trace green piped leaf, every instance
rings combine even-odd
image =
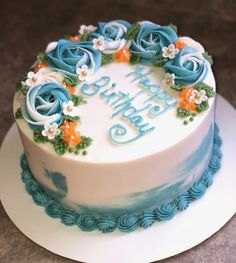
[[[26,95],[28,90],[28,86],[23,84],[23,83],[27,78],[27,74],[23,74],[20,78],[16,85],[16,89],[17,91],[21,91],[24,95]]]
[[[164,65],[168,60],[167,58],[161,58],[156,60],[153,62],[153,65],[156,67],[163,67]]]
[[[33,136],[35,142],[38,143],[44,143],[49,142],[49,139],[46,137],[42,135],[41,130],[35,130]]]
[[[55,150],[58,155],[60,156],[66,153],[68,149],[69,148],[67,144],[64,140],[59,138],[55,138],[52,142]]]
[[[178,107],[177,110],[177,117],[180,118],[185,118],[191,116],[191,112],[189,110],[181,108],[182,107]]]
[[[78,77],[78,76],[67,75],[63,80],[63,82],[64,82],[68,85],[72,87],[74,87],[78,85],[80,81]]]
[[[48,57],[46,52],[40,52],[38,55],[38,59],[42,62],[47,62],[48,61]]]
[[[185,87],[180,85],[174,84],[170,86],[172,87],[169,87],[179,92],[182,92],[184,88]]]
[[[64,35],[65,40],[66,39],[68,39],[73,35],[69,35],[68,34]]]
[[[137,54],[133,53],[131,55],[130,62],[129,60],[130,64],[134,65],[139,63],[141,58],[141,56]]]
[[[135,38],[139,32],[141,27],[141,25],[137,23],[135,24],[133,24],[127,31],[125,37],[127,40],[131,40]]]
[[[81,142],[76,146],[75,151],[77,151],[78,154],[80,152],[78,151],[85,149],[91,145],[93,140],[91,139],[93,138],[82,136],[81,137]]]
[[[63,119],[69,121],[76,122],[80,122],[80,117],[78,116],[64,116]]]
[[[202,82],[198,84],[195,86],[195,88],[197,91],[204,90],[205,90],[206,94],[207,97],[209,98],[214,97],[216,93],[215,92],[213,89],[213,88],[206,84]]]
[[[208,101],[205,101],[201,103],[202,104],[197,105],[196,110],[198,113],[205,111],[209,108],[209,106]]]
[[[91,33],[87,32],[86,32],[82,35],[81,36],[81,41],[89,41],[91,38]]]
[[[204,54],[203,52],[203,57],[211,64],[209,65],[213,65],[214,61],[213,62],[213,57],[209,54],[207,53],[209,52],[205,52]]]
[[[87,103],[87,102],[82,96],[72,95],[72,100],[75,106],[77,106],[82,105]]]
[[[110,63],[114,61],[115,59],[114,55],[112,54],[106,54],[102,53],[102,63],[101,61],[102,65],[110,64],[108,63]]]
[[[173,29],[177,34],[178,30],[177,26],[172,23],[168,25],[170,26],[169,27]]]
[[[19,107],[15,113],[15,118],[18,119],[22,119],[23,118],[21,108],[20,109]]]
[[[22,95],[26,95],[28,91],[28,89],[29,89],[27,85],[24,85],[21,81],[17,83],[16,90],[18,91],[20,91],[24,94]]]

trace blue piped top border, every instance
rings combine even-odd
[[[116,229],[122,232],[131,232],[139,228],[147,228],[154,224],[157,221],[161,221],[170,220],[178,211],[182,211],[188,208],[189,204],[203,196],[205,194],[206,190],[212,183],[214,178],[214,174],[220,169],[222,154],[220,149],[222,142],[221,138],[219,135],[219,128],[215,123],[214,132],[214,139],[211,158],[207,167],[203,173],[199,181],[195,182],[188,190],[180,195],[173,201],[169,203],[166,203],[154,209],[143,212],[139,214],[126,214],[118,217],[112,215],[108,215],[98,218],[91,214],[81,214],[65,208],[46,193],[34,177],[28,165],[28,162],[25,154],[21,155],[22,180],[25,184],[26,191],[30,194],[35,204],[44,207],[45,212],[51,217],[60,219],[62,223],[68,226],[78,226],[83,231],[89,231],[98,230],[104,233],[112,232]]]

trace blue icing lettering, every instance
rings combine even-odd
[[[137,66],[135,70],[127,74],[126,77],[134,76],[133,80],[130,82],[134,82],[141,79],[147,79],[148,76],[153,73],[153,72],[154,71],[149,69],[146,73],[143,73],[144,69],[145,71],[145,67],[141,66]]]
[[[139,133],[137,136],[127,140],[121,141],[118,140],[117,137],[122,137],[126,135],[127,133],[127,129],[123,126],[119,124],[116,124],[111,127],[109,131],[109,136],[112,141],[118,144],[126,144],[134,141],[140,138],[150,132],[154,130],[155,128],[156,127],[152,127],[145,130],[143,128],[148,125],[147,123],[139,127]]]
[[[81,93],[84,95],[89,96],[93,96],[97,94],[100,90],[102,88],[108,85],[110,81],[110,78],[106,76],[102,77],[98,80],[90,84],[86,84],[85,82],[81,88]]]
[[[131,96],[130,93],[126,93],[115,89],[117,84],[112,82],[110,77],[107,76],[103,76],[93,82],[83,84],[81,88],[81,93],[85,96],[89,96],[89,97],[97,95],[101,96],[105,101],[108,104],[115,110],[111,117],[113,118],[120,117],[132,124],[137,131],[138,132],[136,136],[132,136],[132,138],[127,134],[128,132],[124,125],[118,123],[113,125],[109,130],[109,138],[115,143],[120,144],[124,144],[132,142],[140,138],[154,130],[155,126],[151,126],[149,122],[145,121],[144,114],[146,113],[151,117],[155,117],[167,111],[176,105],[177,101],[165,91],[158,84],[150,83],[149,75],[155,72],[151,69],[147,69],[142,66],[137,66],[136,69],[126,75],[126,77],[131,77],[131,82],[137,82],[141,89]],[[143,105],[140,107],[135,106],[134,103],[142,94],[150,95],[149,98],[143,101]],[[155,101],[158,101],[158,105]]]
[[[145,73],[142,72],[146,69],[142,66],[138,66],[135,70],[125,76],[132,76],[134,75],[135,77],[131,82],[139,80],[138,84],[144,87],[145,91],[149,92],[152,96],[143,102],[146,103],[150,101],[157,100],[163,102],[164,104],[165,105],[160,108],[159,107],[157,112],[156,108],[161,106],[159,105],[155,105],[153,110],[149,112],[152,117],[155,117],[167,111],[173,107],[177,105],[177,100],[168,94],[168,92],[164,91],[160,85],[156,84],[150,83],[150,79],[147,78],[147,76],[154,72],[153,71],[149,71]]]

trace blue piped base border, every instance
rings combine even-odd
[[[78,226],[83,231],[89,231],[98,230],[104,233],[113,232],[116,228],[122,232],[131,232],[140,227],[143,228],[147,228],[154,224],[157,221],[162,221],[169,220],[179,211],[187,209],[190,203],[198,199],[204,195],[206,190],[212,183],[214,178],[214,174],[220,169],[222,154],[220,149],[222,141],[219,135],[219,128],[215,123],[214,132],[214,137],[212,155],[208,166],[203,173],[201,179],[195,183],[185,192],[177,197],[173,202],[164,204],[156,209],[145,211],[139,214],[126,214],[119,217],[109,215],[98,218],[91,214],[80,214],[71,210],[64,208],[61,204],[57,202],[46,193],[34,177],[28,165],[28,162],[25,154],[21,155],[22,180],[25,184],[25,189],[31,196],[36,205],[44,207],[45,211],[50,217],[60,219],[62,223],[68,226]]]

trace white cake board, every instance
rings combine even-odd
[[[110,234],[103,234],[97,231],[93,232],[82,232],[78,227],[68,227],[63,225],[59,220],[50,218],[45,214],[44,209],[34,204],[31,198],[24,189],[24,185],[21,181],[19,159],[23,150],[17,130],[16,125],[12,126],[3,142],[0,154],[1,180],[1,201],[8,215],[16,226],[29,238],[41,246],[54,253],[65,257],[80,261],[101,263],[108,262],[118,263],[129,262],[148,262],[163,259],[177,254],[187,250],[197,245],[207,239],[216,232],[233,216],[236,211],[236,122],[236,111],[223,97],[217,96],[216,122],[220,125],[220,134],[223,140],[223,144],[222,149],[223,153],[222,168],[216,175],[213,185],[208,190],[203,198],[191,204],[188,210],[177,214],[171,221],[154,224],[151,228],[144,230],[140,229],[132,233],[127,234],[116,231]]]

